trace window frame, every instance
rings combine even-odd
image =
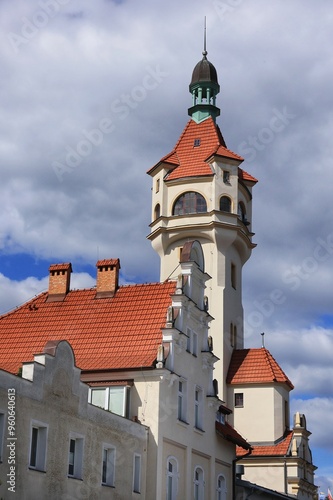
[[[237,408],[243,408],[244,406],[244,393],[242,392],[236,392],[238,393],[234,393],[234,407]]]
[[[84,436],[74,433],[70,433],[69,436],[68,459],[68,477],[76,479],[82,479],[83,475],[83,466],[84,444]],[[71,446],[74,441],[74,449],[75,450],[71,451]],[[73,463],[71,463],[71,454],[73,454]],[[72,472],[70,472],[70,468],[72,465]]]
[[[226,479],[224,475],[220,473],[217,477],[216,488],[217,496],[217,500],[225,500],[227,496],[227,486]],[[222,477],[222,485],[219,485],[219,481],[221,480]]]
[[[203,402],[204,396],[203,389],[199,386],[196,385],[194,389],[194,427],[199,430],[203,432]]]
[[[116,455],[116,450],[115,446],[107,444],[103,444],[102,451],[102,472],[101,485],[106,486],[115,487],[115,477]],[[106,453],[106,461],[105,458],[105,451]]]
[[[178,196],[173,204],[172,213],[173,216],[178,216],[193,215],[198,214],[207,213],[207,202],[204,196],[200,193],[196,191],[186,191]]]
[[[93,405],[115,414],[128,418],[129,416],[129,412],[130,400],[129,402],[130,394],[130,385],[110,385],[108,386],[97,386],[89,387],[88,402]],[[110,402],[111,390],[117,388],[122,388],[123,392],[122,411],[121,413],[116,412],[111,410],[110,407],[111,407]],[[104,402],[103,406],[98,405],[93,402],[93,395],[95,391],[101,391],[103,390],[105,391],[104,398]]]
[[[134,493],[136,493],[140,494],[141,492],[141,454],[135,453],[134,452],[133,459],[133,487],[132,489]]]
[[[202,467],[200,466],[196,466],[194,470],[194,475],[193,479],[194,487],[194,500],[204,500],[204,492],[205,488],[204,475],[204,471]],[[199,473],[200,471],[200,478],[197,479],[196,475],[198,471]]]
[[[44,472],[46,471],[47,447],[48,435],[48,424],[39,421],[33,420],[30,426],[31,431],[30,434],[29,457],[29,469]]]
[[[232,200],[229,196],[225,195],[223,195],[220,197],[219,204],[219,209],[221,212],[228,213],[232,213]],[[228,202],[228,207],[225,205],[224,207],[222,206],[223,202]],[[226,209],[227,208],[229,209]]]
[[[182,378],[178,380],[177,406],[177,416],[178,420],[182,422],[187,423],[187,381]]]
[[[166,477],[166,500],[177,500],[178,488],[179,470],[178,461],[176,457],[172,456],[167,456]],[[174,469],[171,473],[169,467],[170,464],[175,466],[175,471]]]

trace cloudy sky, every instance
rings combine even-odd
[[[99,258],[120,257],[123,282],[159,281],[159,262],[148,241],[151,205],[150,179],[145,172],[172,149],[186,123],[191,98],[187,90],[193,67],[201,59],[203,19],[207,15],[208,57],[217,68],[221,89],[218,101],[221,112],[219,123],[229,148],[245,157],[244,168],[260,180],[254,191],[253,227],[257,246],[244,271],[244,291],[246,347],[261,346],[261,332],[265,331],[265,344],[294,382],[292,410],[306,413],[315,464],[319,465],[316,481],[322,488],[333,487],[333,238],[332,169],[333,145],[332,85],[333,77],[333,9],[330,0],[215,0],[189,0],[161,2],[150,0],[79,0],[3,0],[0,4],[1,39],[0,192],[0,311],[8,311],[46,288],[49,263],[71,261],[75,272],[72,282],[75,288],[89,286],[95,283],[95,263]]]

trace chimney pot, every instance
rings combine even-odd
[[[96,265],[97,269],[97,275],[96,298],[114,297],[115,293],[118,288],[119,276],[120,263],[119,259],[106,259],[104,260],[99,260]]]

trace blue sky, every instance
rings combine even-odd
[[[245,157],[244,168],[260,180],[254,190],[253,225],[257,246],[245,267],[243,285],[246,347],[260,347],[262,330],[265,334],[265,344],[295,384],[291,409],[306,413],[315,465],[319,465],[316,482],[322,489],[333,488],[333,357],[333,248],[332,159],[333,155],[332,80],[333,10],[329,1],[294,0],[288,3],[277,0],[187,0],[158,3],[152,0],[96,1],[60,0],[18,1],[3,0],[0,6],[1,40],[1,85],[0,150],[1,172],[0,199],[0,310],[6,312],[46,288],[49,264],[71,260],[74,271],[72,283],[75,288],[94,285],[96,261],[100,258],[120,257],[122,282],[158,281],[159,261],[146,238],[150,221],[150,178],[144,173],[173,147],[187,121],[187,110],[191,103],[188,86],[194,65],[201,59],[203,17],[207,16],[207,55],[217,68],[221,90],[217,100],[222,114],[218,121],[228,146]],[[282,300],[273,302],[277,290]]]

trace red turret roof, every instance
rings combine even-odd
[[[197,124],[193,119],[188,122],[175,147],[169,154],[165,156],[153,167],[147,172],[152,175],[154,171],[161,163],[166,163],[170,165],[170,170],[164,180],[168,181],[184,178],[203,176],[210,176],[214,175],[208,161],[211,157],[216,155],[237,161],[239,164],[243,161],[242,157],[227,148],[219,127],[215,123],[211,117]],[[239,179],[255,182],[258,182],[254,177],[239,168]]]
[[[268,383],[272,382],[285,383],[293,390],[293,385],[276,361],[267,349],[263,348],[257,349],[248,349],[234,350],[232,356],[227,376],[227,384],[237,384]]]
[[[34,355],[42,352],[47,341],[58,339],[67,340],[74,350],[77,366],[82,370],[129,369],[153,366],[157,355],[157,348],[163,342],[161,329],[165,326],[167,309],[171,302],[171,295],[175,290],[175,282],[158,283],[126,286],[120,287],[112,298],[96,298],[96,289],[74,290],[69,292],[62,302],[47,302],[48,294],[45,292],[13,311],[0,317],[0,335],[1,355],[0,368],[13,373],[17,373],[23,361],[32,361]]]

